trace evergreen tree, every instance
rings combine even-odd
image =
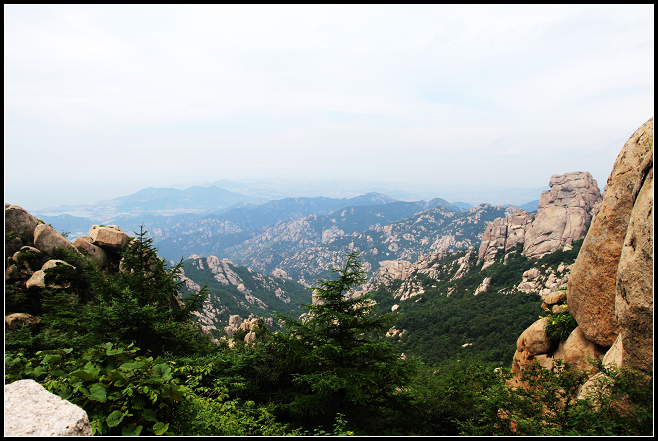
[[[287,394],[289,401],[282,406],[291,414],[305,417],[298,422],[308,422],[311,415],[315,424],[332,424],[337,413],[345,416],[351,427],[365,428],[368,423],[374,423],[381,408],[391,405],[391,401],[397,389],[407,384],[415,368],[415,363],[403,360],[389,343],[378,339],[391,327],[394,317],[390,314],[379,316],[374,314],[375,303],[369,295],[357,297],[352,295],[354,289],[366,281],[358,253],[351,253],[348,258],[344,268],[331,270],[339,276],[336,280],[319,280],[315,291],[313,304],[301,305],[307,312],[301,319],[279,316],[288,332],[274,334],[274,342],[291,371],[291,388]]]
[[[206,287],[199,292],[180,300],[178,295],[182,281],[177,280],[181,273],[182,261],[170,269],[166,268],[164,260],[158,257],[152,238],[148,238],[142,224],[136,235],[126,246],[121,254],[122,258],[118,272],[110,277],[98,272],[92,282],[98,300],[86,306],[90,324],[93,331],[112,341],[132,342],[141,349],[160,355],[166,352],[177,353],[186,353],[193,349],[195,343],[200,347],[207,345],[207,338],[201,337],[190,319],[190,313],[201,308],[208,293]]]

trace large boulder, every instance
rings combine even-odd
[[[544,329],[549,319],[547,316],[538,320],[525,330],[517,340],[517,351],[523,351],[527,352],[531,355],[537,355],[549,353],[553,347],[553,343],[546,335]]]
[[[20,328],[24,326],[33,327],[40,323],[40,319],[29,314],[25,313],[13,313],[5,316],[5,329],[7,332],[11,332]]]
[[[593,368],[588,361],[589,357],[593,357],[601,361],[606,353],[606,349],[588,340],[581,331],[580,327],[576,327],[571,333],[565,342],[560,342],[558,348],[553,355],[553,359],[562,359],[572,366],[582,370],[590,370]]]
[[[30,289],[33,288],[45,288],[46,284],[45,280],[46,270],[53,268],[59,265],[65,265],[75,269],[75,267],[61,260],[52,259],[43,264],[41,269],[35,272],[26,283],[26,288]],[[47,286],[50,288],[61,289],[69,287],[71,283],[66,283],[65,285],[61,285],[51,284]]]
[[[618,321],[615,315],[615,304],[618,267],[635,199],[633,195],[634,189],[642,180],[642,163],[652,153],[653,141],[653,117],[636,131],[626,143],[617,158],[606,185],[603,200],[591,225],[571,273],[568,285],[568,307],[585,337],[590,341],[604,347],[610,347],[614,343],[619,331]]]
[[[573,241],[583,238],[587,233],[593,214],[601,200],[601,195],[596,180],[587,172],[573,172],[562,175],[552,175],[549,184],[552,190],[542,192],[538,204],[537,215],[526,233],[523,254],[529,258],[539,258],[549,253],[565,248],[570,249]]]
[[[647,371],[653,367],[653,164],[653,151],[650,151],[640,168],[642,178],[636,185],[639,189],[637,195],[631,214],[627,231],[623,244],[617,270],[615,308],[622,343],[621,364],[631,368]]]
[[[36,226],[34,233],[34,243],[35,247],[50,254],[55,248],[62,248],[77,251],[77,249],[65,238],[50,225],[40,224]]]
[[[122,251],[131,238],[127,234],[122,231],[120,227],[113,225],[104,226],[94,225],[90,228],[89,235],[92,244],[104,248],[108,248],[117,251]]]
[[[87,236],[80,236],[75,238],[72,245],[78,249],[81,253],[93,258],[97,259],[98,264],[101,268],[108,269],[110,268],[113,261],[119,259],[112,259],[112,252],[104,249],[91,243],[91,239]]]
[[[38,223],[37,219],[25,210],[19,206],[5,204],[5,231],[20,235],[27,241],[33,241],[34,231]]]
[[[92,431],[87,414],[83,409],[51,393],[33,380],[21,380],[5,385],[4,410],[4,436],[92,436]]]

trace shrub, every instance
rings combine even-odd
[[[81,358],[71,358],[72,348],[39,351],[34,358],[26,359],[22,353],[5,356],[6,383],[29,377],[40,383],[49,391],[83,408],[89,417],[94,435],[138,435],[143,431],[150,434],[161,435],[168,431],[170,410],[183,400],[186,392],[173,377],[171,366],[160,358],[145,357],[136,355],[138,348],[120,344],[115,347],[112,343],[91,347]]]
[[[569,313],[568,309],[565,309],[554,314],[548,315],[549,319],[546,324],[544,330],[547,337],[552,340],[559,341],[565,341],[571,333],[578,325],[575,319]]]

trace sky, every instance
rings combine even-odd
[[[588,170],[602,189],[625,142],[654,112],[654,5],[415,5],[226,6],[4,5],[4,175],[5,201],[29,209],[86,203],[123,196],[147,187],[193,186],[217,180],[280,179],[399,182],[438,189],[458,186],[545,188],[553,174]]]

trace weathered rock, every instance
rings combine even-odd
[[[608,365],[612,365],[621,366],[623,358],[623,344],[621,336],[619,334],[616,340],[606,353],[603,359],[603,364],[607,366]]]
[[[70,267],[75,269],[75,267],[62,260],[51,259],[44,264],[41,269],[35,272],[26,283],[26,287],[29,289],[34,288],[45,288],[46,286],[45,280],[46,270],[53,268],[59,265],[66,265]],[[68,283],[64,285],[59,285],[51,284],[47,286],[50,288],[61,289],[69,287],[71,283]]]
[[[252,331],[250,331],[245,335],[244,339],[245,343],[250,343],[255,341],[256,339],[256,333]]]
[[[589,370],[593,369],[588,360],[589,357],[593,357],[601,361],[606,353],[606,349],[588,340],[584,335],[578,326],[569,336],[565,342],[560,342],[558,348],[553,355],[553,359],[562,359],[572,366],[582,370]]]
[[[84,236],[80,236],[75,238],[72,245],[78,249],[81,253],[94,258],[98,260],[98,265],[103,268],[109,268],[111,265],[112,259],[109,252],[91,243],[91,238]]]
[[[241,324],[243,320],[241,319],[239,315],[230,315],[229,318],[229,326],[239,327]]]
[[[520,243],[524,243],[526,232],[532,224],[534,216],[521,209],[514,209],[507,217],[499,218],[488,224],[483,234],[478,256],[478,264],[483,262],[482,271],[494,263],[494,259],[497,254],[506,252]]]
[[[4,436],[91,436],[92,432],[88,417],[85,411],[79,407],[49,392],[39,384],[32,380],[21,380],[5,385],[4,410]]]
[[[549,295],[543,298],[543,302],[541,306],[543,308],[550,308],[553,306],[562,304],[567,298],[567,294],[565,290],[559,291]]]
[[[529,258],[539,258],[560,249],[570,248],[573,241],[583,238],[586,234],[591,222],[593,209],[602,198],[597,183],[588,172],[573,172],[562,175],[553,175],[549,183],[551,190],[542,192],[538,206],[537,215],[526,233],[523,254]]]
[[[570,276],[568,287],[568,303],[569,309],[587,339],[601,346],[610,347],[617,337],[619,330],[615,309],[617,270],[634,203],[633,190],[642,179],[641,165],[650,153],[653,145],[653,117],[634,133],[624,146],[617,158],[610,176],[607,181],[605,193],[597,214],[592,223]]]
[[[37,219],[25,210],[19,206],[5,204],[5,231],[14,233],[20,235],[27,241],[32,241],[34,236],[34,231],[38,223]]]
[[[126,245],[132,238],[122,231],[120,227],[113,225],[104,226],[94,225],[90,229],[89,234],[92,244],[101,247],[106,247],[118,251],[122,251]]]
[[[617,270],[615,309],[620,329],[620,337],[623,342],[622,359],[622,366],[647,371],[653,367],[653,165],[653,151],[651,151],[644,162],[650,162],[650,168],[638,193],[632,211]]]
[[[23,245],[23,241],[19,238],[18,237],[14,237],[5,243],[5,257],[13,256],[15,253],[21,249]],[[7,264],[7,261],[5,261],[5,264]]]
[[[52,253],[56,248],[60,248],[77,251],[77,249],[65,238],[50,225],[40,224],[36,226],[34,233],[34,243],[35,247],[48,253]]]
[[[491,277],[486,277],[474,292],[473,295],[475,296],[479,294],[480,293],[486,292],[491,282]]]
[[[33,327],[40,323],[40,319],[29,314],[25,313],[16,313],[5,316],[5,331],[10,332],[16,330],[23,326]]]
[[[530,355],[535,355],[546,354],[550,352],[554,345],[552,341],[546,336],[544,329],[549,319],[547,316],[538,320],[525,330],[517,340],[517,351],[527,352]]]

